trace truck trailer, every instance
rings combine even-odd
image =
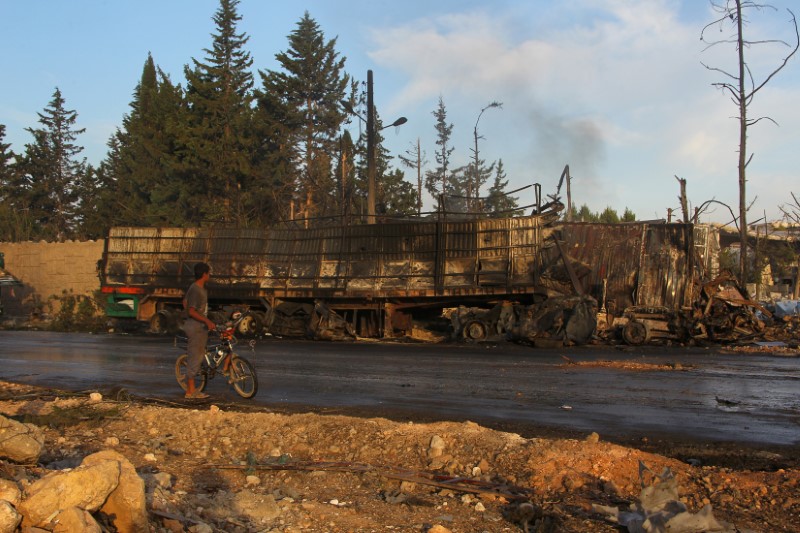
[[[193,280],[193,264],[203,261],[212,267],[212,281],[208,284],[210,310],[221,320],[233,310],[245,311],[248,319],[241,322],[241,334],[269,333],[319,338],[392,337],[411,334],[417,327],[442,328],[445,335],[481,339],[496,335],[536,338],[543,332],[525,330],[523,316],[537,316],[536,306],[551,306],[555,298],[565,299],[566,305],[555,306],[562,317],[573,316],[578,305],[583,315],[601,313],[605,325],[619,317],[678,311],[691,305],[696,279],[713,269],[714,237],[707,226],[650,221],[617,224],[569,223],[559,220],[563,205],[555,199],[528,216],[474,219],[415,219],[356,225],[336,221],[311,228],[292,222],[269,228],[196,227],[112,227],[98,268],[109,315],[117,320],[147,322],[156,333],[180,328],[183,294]],[[535,331],[543,322],[530,319],[526,321]]]

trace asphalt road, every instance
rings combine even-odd
[[[512,344],[423,345],[368,342],[336,343],[267,339],[257,342],[253,351],[243,342],[238,352],[256,364],[260,390],[254,399],[240,401],[273,409],[358,413],[375,416],[399,415],[406,419],[472,421],[495,426],[548,428],[581,434],[595,431],[603,436],[628,439],[641,437],[784,446],[800,445],[800,358],[723,354],[707,349],[659,348],[624,349],[589,347],[545,351]],[[182,394],[174,378],[174,360],[180,352],[167,337],[2,331],[0,335],[0,379],[73,391],[102,390],[120,386],[136,396],[182,401]],[[562,354],[577,362],[607,360],[680,364],[684,370],[642,371],[565,364]],[[206,390],[216,402],[235,402],[239,397],[221,380],[212,380]]]

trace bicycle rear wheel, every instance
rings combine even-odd
[[[187,391],[187,378],[188,358],[188,354],[183,354],[176,360],[175,371],[176,379],[183,390]],[[198,391],[203,391],[207,383],[207,375],[202,369],[195,377],[195,389]]]
[[[252,398],[257,393],[258,387],[258,383],[255,369],[249,361],[234,354],[231,360],[230,367],[230,382],[233,386],[236,392],[242,397],[246,399]]]

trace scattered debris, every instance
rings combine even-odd
[[[669,531],[671,533],[700,533],[704,532],[745,533],[749,531],[719,521],[714,517],[711,504],[707,504],[696,514],[691,514],[679,497],[677,480],[669,467],[665,467],[661,474],[657,474],[640,461],[639,472],[642,489],[640,495],[639,501],[631,504],[627,512],[614,507],[595,504],[592,507],[594,511],[605,516],[610,521],[626,528],[631,533],[657,533]],[[647,474],[650,474],[650,482],[646,481]]]
[[[795,452],[782,456],[760,448],[748,450],[735,446],[742,459],[734,467],[718,442],[709,448],[670,441],[661,445],[673,458],[653,453],[658,440],[642,441],[651,451],[617,445],[594,433],[581,438],[543,438],[491,430],[472,422],[398,423],[383,417],[235,411],[233,406],[176,408],[160,402],[150,404],[132,399],[124,410],[98,424],[90,417],[73,417],[70,424],[42,425],[46,446],[36,466],[0,462],[0,496],[16,509],[42,480],[56,473],[64,483],[71,482],[68,472],[106,474],[105,458],[97,457],[90,470],[90,456],[110,446],[129,461],[143,482],[149,529],[156,531],[232,532],[263,531],[364,531],[378,529],[551,533],[618,532],[621,525],[591,511],[593,504],[621,507],[616,514],[654,507],[644,498],[630,509],[627,504],[639,498],[640,460],[657,471],[667,468],[685,483],[679,498],[690,510],[712,503],[715,519],[763,531],[792,531],[800,504],[800,473]],[[0,382],[0,411],[12,417],[35,412],[42,422],[54,411],[105,410],[113,414],[118,406],[105,391],[100,403],[92,403],[87,392],[80,395]],[[113,515],[118,520],[125,512],[108,508],[94,511],[96,502],[64,512],[57,519],[74,524],[69,531],[86,531],[92,517],[104,531],[131,531],[107,520]],[[87,496],[106,483],[99,479],[78,492]],[[37,505],[46,520],[53,513]],[[143,495],[133,482],[130,494]],[[702,460],[701,468],[686,464]]]

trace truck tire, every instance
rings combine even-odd
[[[650,339],[650,332],[646,325],[642,322],[631,320],[622,328],[622,336],[626,343],[630,345],[637,346],[647,343]]]
[[[150,322],[150,328],[151,332],[157,334],[161,335],[166,334],[169,329],[169,325],[170,321],[168,313],[162,310],[156,313],[151,317]]]
[[[257,317],[252,313],[244,316],[237,326],[238,333],[245,337],[251,337],[257,335],[260,331],[260,322]]]
[[[487,337],[487,328],[484,323],[478,320],[471,320],[464,325],[463,332],[463,336],[468,339],[477,340],[485,340]]]

